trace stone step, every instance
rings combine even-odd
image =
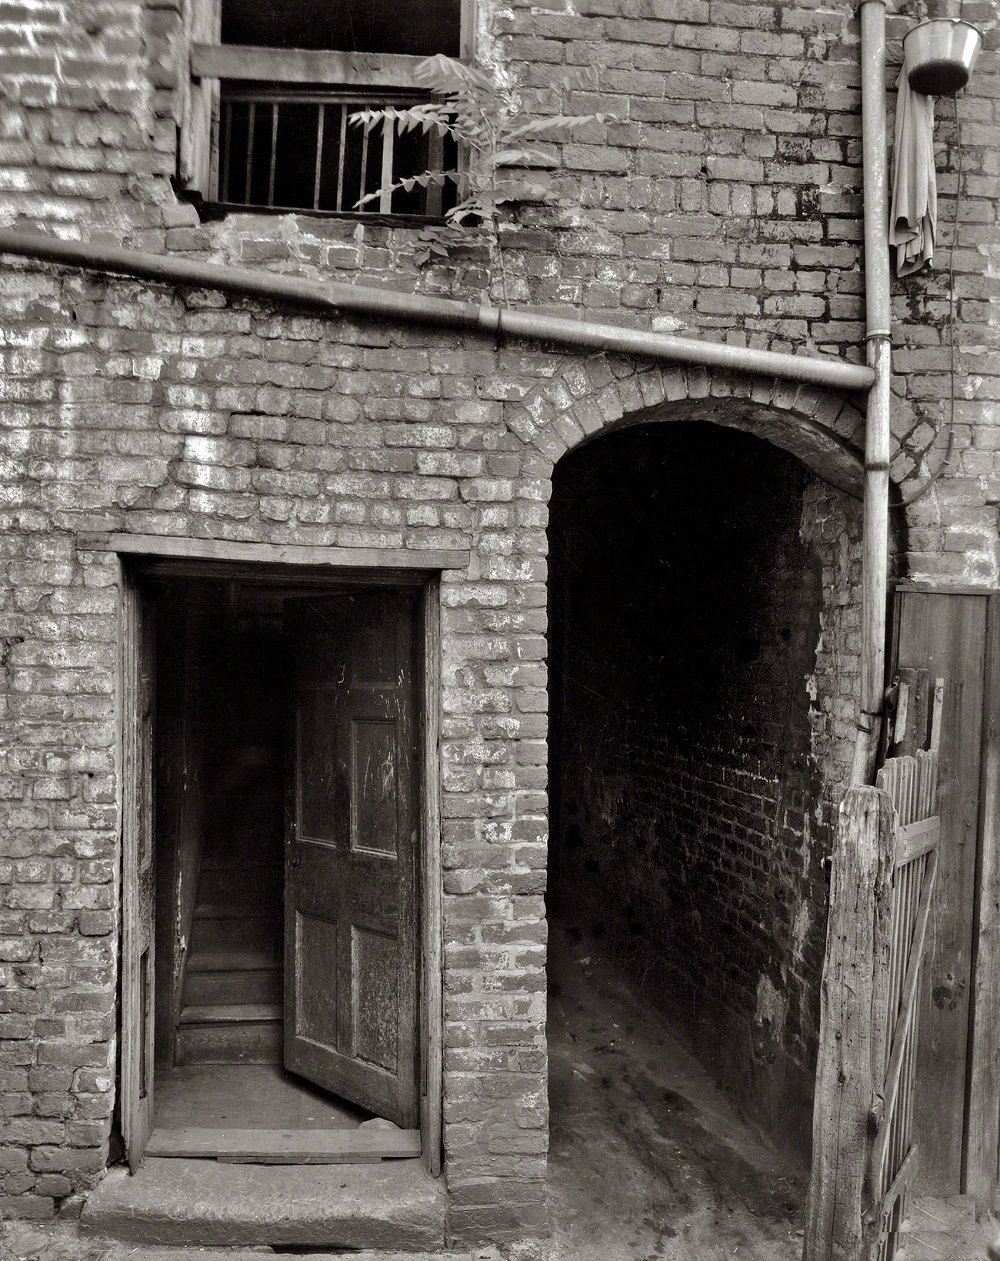
[[[311,1166],[273,1166],[234,1165],[205,1160],[147,1158],[132,1177],[125,1169],[113,1168],[88,1198],[81,1221],[82,1232],[142,1245],[250,1247],[254,1246],[433,1251],[444,1247],[444,1196],[439,1182],[428,1175],[418,1159],[363,1165]]]

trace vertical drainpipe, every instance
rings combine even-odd
[[[888,503],[890,444],[891,353],[885,76],[886,70],[886,0],[860,0],[863,148],[864,252],[865,271],[867,360],[876,375],[867,399],[863,519],[862,623],[860,701],[851,782],[856,785],[872,782],[883,705],[888,571]]]

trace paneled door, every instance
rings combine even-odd
[[[418,1125],[417,1023],[416,740],[414,713],[415,597],[406,591],[363,591],[288,599],[286,609],[294,655],[293,726],[285,884],[285,1067],[405,1128]]]

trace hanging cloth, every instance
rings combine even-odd
[[[897,81],[893,181],[889,239],[896,248],[896,268],[898,277],[911,274],[930,262],[933,257],[937,214],[937,196],[933,146],[934,118],[934,98],[910,89],[905,63]]]

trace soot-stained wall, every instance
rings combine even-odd
[[[827,889],[823,859],[830,851],[833,808],[849,762],[848,699],[856,670],[858,504],[815,479],[796,459],[755,437],[708,424],[678,422],[623,430],[579,449],[557,467],[552,504],[553,846],[549,901],[552,914],[609,942],[690,1033],[702,1058],[763,1123],[799,1148],[807,1146]]]

